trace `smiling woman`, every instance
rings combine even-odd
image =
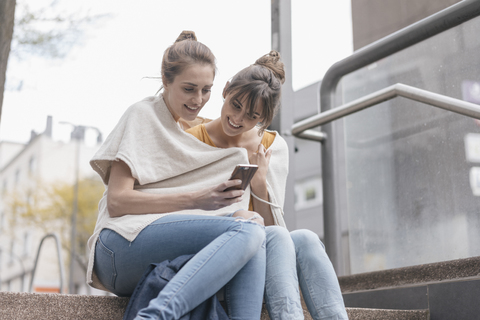
[[[275,131],[266,130],[279,107],[281,88],[285,78],[284,66],[277,51],[272,51],[259,59],[252,65],[240,71],[226,85],[223,93],[225,100],[222,108],[221,117],[206,124],[191,128],[186,131],[211,146],[221,148],[246,149],[250,164],[258,165],[258,169],[250,183],[252,198],[250,202],[250,210],[257,212],[264,218],[266,237],[266,252],[267,258],[265,292],[265,303],[271,319],[303,319],[303,312],[298,288],[300,288],[310,313],[314,319],[348,319],[335,272],[322,244],[316,234],[309,230],[296,230],[290,233],[285,227],[283,216],[283,206],[288,168],[288,150],[285,140]],[[244,212],[236,212],[233,217],[244,217]]]
[[[257,110],[261,110],[261,124],[259,125],[258,136],[262,135],[263,131],[269,126],[274,116],[277,111],[281,96],[281,87],[285,80],[285,74],[284,65],[280,58],[280,54],[276,51],[272,51],[268,54],[261,57],[252,65],[238,72],[225,87],[223,94],[224,98],[229,97],[229,100],[238,105],[241,105],[240,101],[243,100],[244,106],[249,109],[245,111],[250,119],[255,118],[255,113],[259,114]]]
[[[169,47],[165,52],[163,57],[162,66],[163,97],[168,108],[177,122],[181,118],[188,121],[194,120],[205,104],[209,100],[216,69],[215,64],[215,57],[208,47],[197,41],[194,33],[190,31],[183,31],[176,41],[176,45]]]
[[[214,68],[208,65],[202,65],[196,64],[186,68],[179,76],[175,77],[174,81],[170,83],[166,82],[166,78],[163,79],[164,87],[163,97],[168,108],[174,117],[175,121],[177,121],[181,118],[188,121],[194,120],[207,101],[209,100],[214,78]]]
[[[228,314],[235,319],[260,319],[265,277],[265,234],[262,221],[252,212],[241,209],[248,207],[248,197],[242,198],[244,190],[226,190],[240,184],[240,180],[226,181],[235,165],[249,161],[246,153],[241,150],[214,150],[193,138],[180,128],[179,120],[193,120],[209,98],[215,74],[215,58],[209,48],[197,41],[194,32],[182,32],[178,40],[165,51],[162,67],[163,92],[154,97],[147,98],[131,106],[126,112],[90,163],[106,184],[106,191],[99,204],[99,214],[94,233],[88,243],[91,250],[87,277],[90,285],[123,296],[130,296],[147,267],[151,264],[174,259],[183,255],[194,255],[147,306],[139,311],[137,319],[179,319],[222,288],[226,288]],[[231,216],[238,210],[250,220],[239,220]]]
[[[281,88],[285,80],[284,65],[280,58],[280,54],[276,51],[271,52],[257,59],[255,63],[243,69],[233,76],[232,80],[227,82],[223,91],[224,102],[220,117],[210,122],[187,130],[191,134],[210,145],[219,148],[241,148],[246,149],[251,164],[258,164],[259,168],[250,185],[254,194],[265,200],[269,199],[266,177],[272,151],[277,147],[279,154],[273,161],[277,164],[281,164],[276,172],[280,174],[275,178],[286,176],[286,144],[283,138],[279,136],[277,132],[266,130],[280,106]],[[266,225],[277,224],[284,226],[283,217],[276,211],[270,212],[270,207],[255,197],[250,204],[250,209],[260,213],[264,212],[263,216]],[[286,181],[275,183],[275,187],[281,190]],[[279,190],[276,197],[282,198],[285,196],[278,196]]]
[[[239,134],[242,129],[247,130],[247,131],[254,127],[261,121],[262,117],[262,113],[263,104],[261,101],[256,104],[255,109],[252,114],[250,108],[246,108],[248,101],[244,96],[241,100],[238,99],[234,100],[234,98],[229,95],[226,99],[224,104],[225,106],[222,110],[222,124],[225,134],[235,136]]]

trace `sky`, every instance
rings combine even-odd
[[[49,59],[31,56],[21,60],[10,57],[7,72],[7,81],[0,126],[0,140],[27,143],[32,129],[40,134],[45,128],[47,116],[52,115],[54,139],[67,141],[72,127],[61,122],[98,128],[105,138],[112,130],[124,112],[129,106],[145,97],[154,95],[161,85],[158,81],[150,78],[159,76],[162,55],[165,49],[173,43],[182,30],[194,30],[199,41],[207,45],[217,57],[217,72],[210,100],[199,114],[204,117],[215,118],[219,116],[222,103],[221,91],[228,79],[271,49],[271,0],[244,0],[240,1],[222,0],[88,0],[78,1],[56,0],[64,6],[62,10],[88,12],[92,14],[110,14],[107,18],[86,27],[80,42],[62,59]],[[293,89],[297,90],[320,80],[332,64],[350,55],[353,51],[350,0],[292,0],[292,76]],[[21,0],[32,5],[41,6],[47,4],[53,0]],[[87,137],[91,142],[95,137],[95,130],[88,130]]]

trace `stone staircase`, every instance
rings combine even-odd
[[[415,266],[347,276],[339,278],[340,284],[350,320],[452,320],[467,320],[480,319],[480,257],[469,258]],[[40,294],[5,292],[0,292],[0,319],[26,319],[83,319],[87,320],[122,319],[124,311],[128,303],[128,298],[109,296],[98,296],[55,294]],[[261,320],[269,320],[265,307],[262,311]],[[305,320],[312,319],[304,305]]]
[[[73,320],[77,319],[86,320],[121,320],[125,309],[128,303],[128,298],[124,298],[109,296],[95,296],[60,294],[44,294],[26,293],[0,292],[0,319],[17,320],[36,320],[40,319],[45,320],[57,320],[64,319]],[[397,310],[387,310],[356,308],[348,308],[347,310],[350,320],[429,320],[428,310],[417,310],[413,311]],[[261,320],[266,320],[270,319],[265,309],[263,307]],[[304,305],[305,320],[312,320]]]
[[[469,320],[480,319],[480,256],[471,258],[454,260],[367,273],[353,275],[338,278],[341,287],[346,307],[407,310],[428,310],[432,320]]]
[[[480,319],[480,262],[480,257],[462,259],[354,275],[339,278],[340,284],[350,320],[459,320],[467,320]],[[61,319],[109,320],[122,319],[124,311],[129,299],[112,296],[100,296],[57,294],[40,294],[5,292],[0,292],[0,319],[44,320]],[[263,307],[261,320],[269,320],[267,310]],[[305,320],[312,320],[303,301]]]
[[[467,320],[480,319],[480,257],[474,257],[437,263],[352,275],[339,278],[340,284],[350,320],[430,320]],[[129,299],[112,296],[101,296],[54,294],[40,294],[5,292],[0,292],[0,319],[26,319],[83,319],[87,320],[108,319],[121,319]],[[265,307],[262,311],[261,320],[269,320]],[[304,305],[305,320],[312,319]]]

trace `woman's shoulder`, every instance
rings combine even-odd
[[[266,149],[268,149],[273,143],[276,137],[276,132],[271,131],[267,131],[265,130],[263,134],[263,138],[262,138],[261,142],[265,148]]]
[[[216,147],[212,140],[211,139],[206,129],[204,124],[200,124],[196,126],[186,130],[184,131],[192,135],[199,140],[211,146]]]
[[[187,130],[189,130],[199,126],[212,121],[211,119],[206,118],[198,116],[195,119],[191,121],[187,121],[183,119],[179,119],[179,122],[182,126],[184,130],[190,133],[192,133]],[[199,128],[195,129],[198,130],[198,129]]]
[[[197,137],[203,133],[205,129],[204,128],[204,124],[199,124],[197,125],[192,127],[186,128],[184,126],[185,132],[186,132],[193,135]]]
[[[263,142],[264,142],[264,140],[269,143],[269,147],[272,146],[284,148],[288,147],[287,146],[287,144],[285,140],[277,131],[273,130],[265,130],[264,132],[264,136],[262,140],[262,144],[267,148],[268,148]]]
[[[124,113],[124,117],[128,115],[129,118],[133,116],[134,117],[137,115],[148,114],[152,112],[155,112],[155,106],[158,102],[158,97],[153,96],[151,97],[147,97],[132,104],[126,109]]]

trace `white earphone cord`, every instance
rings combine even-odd
[[[266,201],[263,199],[262,199],[254,194],[252,190],[250,193],[254,198],[258,200],[275,208],[281,209],[280,210],[283,217],[284,215],[284,213],[282,207],[276,204]]]

